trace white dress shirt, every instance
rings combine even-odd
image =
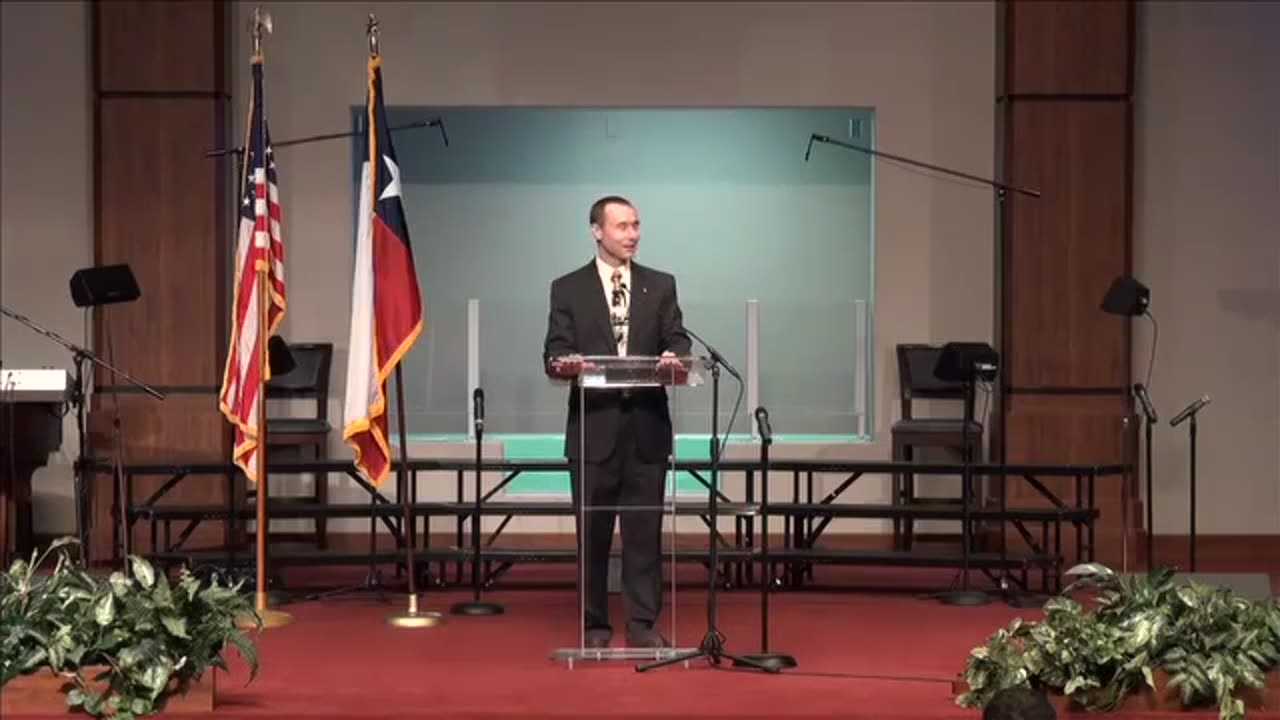
[[[611,327],[615,335],[617,342],[619,356],[626,356],[629,330],[629,318],[631,282],[631,267],[628,261],[616,269],[606,263],[597,254],[595,261],[602,285],[606,304],[610,312]],[[614,272],[620,272],[621,276],[619,285],[621,289],[615,302],[615,286],[613,278]]]

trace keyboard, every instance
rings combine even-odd
[[[71,377],[65,369],[10,369],[0,368],[0,403],[61,403],[69,400],[73,389]]]

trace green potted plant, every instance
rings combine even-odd
[[[1088,711],[1116,710],[1133,693],[1151,693],[1172,699],[1185,708],[1216,704],[1221,720],[1238,720],[1246,715],[1245,695],[1264,698],[1269,680],[1273,689],[1280,664],[1280,603],[1274,600],[1257,602],[1227,589],[1176,582],[1173,569],[1160,569],[1147,575],[1121,576],[1101,564],[1084,564],[1067,572],[1080,578],[1045,605],[1042,622],[1018,620],[992,634],[986,643],[970,652],[961,679],[965,686],[955,700],[961,707],[982,707],[1001,688],[1021,686],[1040,688]],[[1083,602],[1069,596],[1078,590],[1091,590],[1094,596]]]
[[[16,560],[0,578],[0,687],[28,679],[46,670],[66,680],[56,686],[66,688],[66,704],[94,716],[111,716],[124,720],[161,710],[167,700],[184,693],[213,668],[228,669],[223,650],[232,645],[247,662],[251,682],[259,669],[255,645],[237,624],[260,627],[260,621],[239,585],[227,585],[214,578],[204,582],[184,568],[174,584],[141,557],[129,556],[126,571],[117,571],[104,578],[84,571],[68,556],[67,548],[77,543],[74,538],[61,538],[28,560]],[[50,573],[39,572],[52,555],[57,557]]]

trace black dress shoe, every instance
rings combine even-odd
[[[609,647],[612,637],[612,630],[608,628],[592,628],[585,631],[584,639],[585,647],[589,649],[604,649]]]
[[[667,648],[672,647],[670,643],[658,630],[650,629],[629,629],[627,633],[627,641],[628,647],[635,648]]]

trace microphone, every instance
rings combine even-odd
[[[484,428],[484,393],[482,388],[477,387],[473,393],[474,415],[474,421],[477,432],[482,432]]]
[[[1212,401],[1211,396],[1206,394],[1176,415],[1170,422],[1170,427],[1175,427],[1197,412]]]
[[[686,327],[685,330],[689,335],[695,339],[707,349],[710,355],[712,361],[721,365],[733,376],[741,382],[742,378],[739,374],[725,358],[713,347],[691,330]]]
[[[767,410],[762,405],[755,410],[755,416],[763,442],[770,443],[772,440],[772,432],[768,417]]]
[[[447,132],[442,117],[437,117],[429,123],[428,127],[438,127],[442,136],[444,146],[449,147],[449,142]]]
[[[809,140],[804,158],[805,163],[809,162],[812,148],[814,141],[819,137],[815,134],[811,134],[811,136]]]
[[[1137,383],[1132,386],[1135,393],[1149,422],[1154,423],[1158,422],[1158,418],[1145,386],[1141,383]]]

